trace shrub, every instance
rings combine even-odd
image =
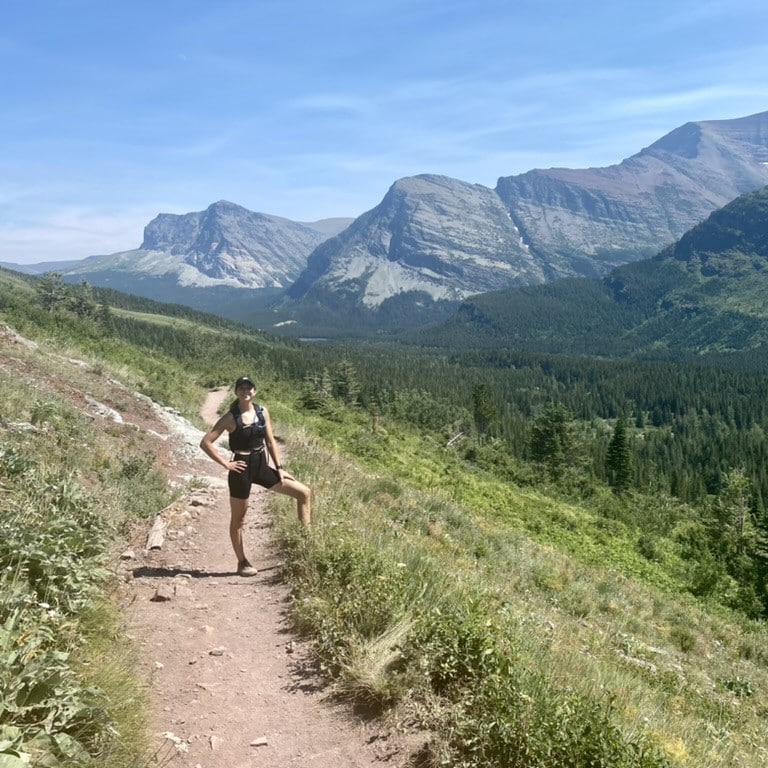
[[[405,579],[402,569],[371,544],[358,539],[348,530],[337,528],[334,535],[323,538],[319,545],[305,550],[306,559],[299,568],[297,563],[292,566],[296,597],[295,622],[300,631],[316,633],[318,639],[317,648],[322,664],[330,671],[336,673],[347,664],[350,647],[356,643],[372,640],[382,635],[404,612]]]

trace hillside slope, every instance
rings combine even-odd
[[[380,765],[382,759],[395,766],[404,766],[414,743],[356,719],[326,701],[308,644],[290,632],[290,590],[280,575],[280,559],[271,540],[274,511],[267,506],[264,492],[254,494],[246,532],[247,551],[261,573],[250,581],[237,576],[228,535],[229,505],[224,473],[197,448],[202,432],[173,409],[161,407],[101,370],[99,360],[70,357],[28,339],[0,324],[0,379],[26,380],[29,402],[45,397],[51,411],[71,408],[93,420],[98,429],[111,431],[121,441],[135,445],[177,491],[177,499],[141,524],[134,524],[110,562],[121,584],[118,597],[125,610],[124,628],[140,650],[136,674],[146,687],[149,700],[147,753],[155,756],[152,765],[206,764],[213,754],[217,765],[242,765],[255,758],[283,768],[331,754],[338,768]],[[14,434],[23,427],[24,412],[0,419],[0,455],[16,442]],[[158,549],[146,549],[153,521],[163,523],[164,539]],[[226,388],[214,393],[203,412],[210,423],[217,404],[231,395]],[[11,758],[0,745],[0,763]]]

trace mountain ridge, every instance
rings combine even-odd
[[[768,111],[742,118],[685,123],[620,163],[596,169],[538,168],[516,176],[500,176],[494,188],[429,173],[395,180],[379,204],[355,219],[337,219],[305,224],[251,211],[223,200],[198,213],[160,214],[147,225],[141,248],[110,255],[90,257],[63,271],[67,279],[91,282],[210,310],[212,302],[203,294],[214,289],[228,316],[285,329],[290,319],[292,333],[311,335],[318,310],[330,320],[329,331],[343,335],[357,319],[372,332],[396,330],[428,322],[473,295],[515,286],[540,284],[565,277],[602,277],[618,266],[651,257],[734,198],[768,184]]]
[[[463,302],[456,314],[443,324],[411,332],[405,338],[422,344],[473,347],[503,345],[526,351],[617,356],[627,355],[661,357],[673,354],[703,355],[743,353],[768,350],[768,310],[764,300],[768,287],[768,186],[740,197],[718,210],[654,257],[614,268],[605,278],[588,280],[568,278],[543,285],[482,294]]]
[[[374,313],[382,331],[430,321],[430,307],[438,313],[445,302],[456,304],[472,295],[516,286],[540,284],[563,277],[601,277],[617,266],[653,256],[716,210],[742,194],[768,184],[768,112],[733,120],[687,123],[621,163],[601,168],[533,170],[513,177],[500,177],[495,189],[434,175],[411,176],[394,183],[378,206],[362,215],[340,235],[325,242],[309,256],[307,267],[276,308],[300,319],[303,307]],[[395,299],[400,307],[399,318],[387,309]],[[402,311],[408,303],[420,313]]]

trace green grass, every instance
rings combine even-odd
[[[94,423],[58,393],[51,383],[109,398],[116,388],[107,379],[53,351],[42,349],[35,352],[14,349],[15,363],[26,374],[20,377],[9,368],[10,356],[0,370],[0,505],[0,765],[7,768],[29,765],[128,768],[147,762],[146,695],[135,674],[134,650],[124,637],[120,616],[112,597],[115,587],[108,564],[125,526],[162,508],[169,499],[168,487],[149,461],[133,427]]]
[[[768,737],[764,732],[768,678],[765,626],[687,597],[674,577],[679,562],[655,564],[639,556],[624,525],[602,526],[596,511],[512,486],[501,488],[436,444],[428,447],[401,428],[395,441],[382,436],[383,450],[374,450],[361,435],[365,420],[350,418],[318,427],[313,416],[273,406],[279,424],[293,422],[295,431],[289,440],[292,470],[314,487],[317,523],[311,537],[304,536],[288,514],[278,514],[288,576],[295,591],[296,629],[315,638],[319,664],[340,695],[377,708],[401,727],[417,725],[434,735],[422,758],[432,763],[468,766],[678,766],[763,765],[768,754]],[[355,446],[363,445],[362,458],[348,456]],[[288,510],[283,500],[274,501],[278,510]]]

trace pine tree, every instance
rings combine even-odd
[[[337,399],[342,401],[347,407],[354,407],[358,405],[358,399],[360,392],[360,386],[358,380],[357,372],[352,362],[349,359],[345,358],[339,362],[335,368],[332,379],[332,386],[333,396]]]
[[[96,313],[97,307],[92,288],[88,282],[84,280],[77,287],[71,291],[70,306],[72,310],[78,317],[83,318],[94,316]]]
[[[530,449],[532,459],[545,465],[552,476],[557,477],[561,476],[566,466],[574,464],[576,457],[576,440],[574,432],[573,417],[569,410],[561,403],[548,405],[536,418],[531,427]]]
[[[95,316],[98,323],[103,329],[107,330],[111,327],[112,321],[112,312],[110,306],[104,302],[100,302],[97,307]]]
[[[66,299],[66,288],[64,284],[62,274],[55,272],[49,272],[42,276],[37,285],[37,296],[38,300],[43,307],[50,312],[54,312],[60,308]]]
[[[623,417],[617,420],[612,437],[609,444],[606,459],[606,472],[609,484],[617,494],[621,494],[629,487],[631,480],[631,455],[625,422]]]
[[[313,373],[307,374],[304,379],[304,385],[301,399],[303,407],[309,410],[313,410],[325,412],[331,409],[333,399],[332,394],[332,387],[330,375],[326,367],[321,374]]]
[[[478,384],[474,386],[472,395],[473,405],[473,415],[476,429],[481,439],[488,435],[498,421],[498,412],[492,400],[489,388],[486,384]]]

